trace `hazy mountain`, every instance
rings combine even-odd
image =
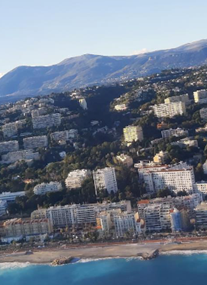
[[[33,67],[27,66],[21,66],[14,69],[0,78],[0,101],[8,101],[27,96],[33,96],[41,94],[48,94],[52,92],[56,92],[70,90],[76,88],[88,86],[94,84],[104,84],[127,78],[128,79],[142,76],[158,72],[164,69],[189,67],[207,64],[207,40],[200,41],[191,43],[172,49],[156,51],[138,55],[128,56],[105,56],[88,54],[72,58],[66,59],[58,64],[46,67],[42,66]]]

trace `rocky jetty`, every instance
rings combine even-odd
[[[150,252],[146,253],[143,253],[140,255],[143,260],[150,260],[156,258],[159,254],[159,250],[157,249],[153,251],[149,253]]]
[[[50,263],[54,266],[61,265],[63,265],[71,263],[71,262],[73,259],[73,257],[68,257],[66,258],[56,259],[52,261],[54,262]]]

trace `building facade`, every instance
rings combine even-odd
[[[165,103],[157,105],[155,105],[152,107],[154,111],[155,116],[159,118],[162,118],[167,117],[171,118],[178,115],[183,115],[187,112],[186,111],[185,103],[181,102],[174,102],[172,103]]]
[[[75,170],[70,172],[65,180],[66,187],[69,189],[73,189],[80,188],[82,184],[84,181],[85,180],[91,176],[91,171],[87,169],[83,169],[79,170]]]
[[[97,195],[100,190],[108,190],[106,191],[110,194],[113,191],[115,194],[118,190],[115,169],[111,167],[107,167],[103,169],[99,169],[95,171],[93,171],[93,177],[95,189],[96,195]]]

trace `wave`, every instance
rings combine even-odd
[[[76,264],[78,263],[82,263],[93,262],[105,260],[119,259],[123,259],[127,261],[136,260],[141,260],[141,257],[137,256],[138,257],[134,256],[136,257],[122,257],[116,256],[118,257],[110,257],[94,258],[90,258],[80,259],[80,260],[76,262]]]
[[[32,265],[30,264],[32,263],[26,262],[22,263],[18,262],[7,262],[3,263],[0,263],[0,271],[12,269],[16,269],[25,268]]]
[[[171,251],[165,252],[160,252],[160,255],[186,255],[201,254],[207,254],[207,250],[175,250]]]

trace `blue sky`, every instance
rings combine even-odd
[[[5,73],[19,65],[48,65],[57,63],[68,57],[89,53],[108,55],[129,55],[144,50],[152,51],[153,50],[174,47],[190,42],[202,39],[207,38],[207,24],[206,20],[207,0],[164,0],[82,0],[0,0],[0,73]]]

